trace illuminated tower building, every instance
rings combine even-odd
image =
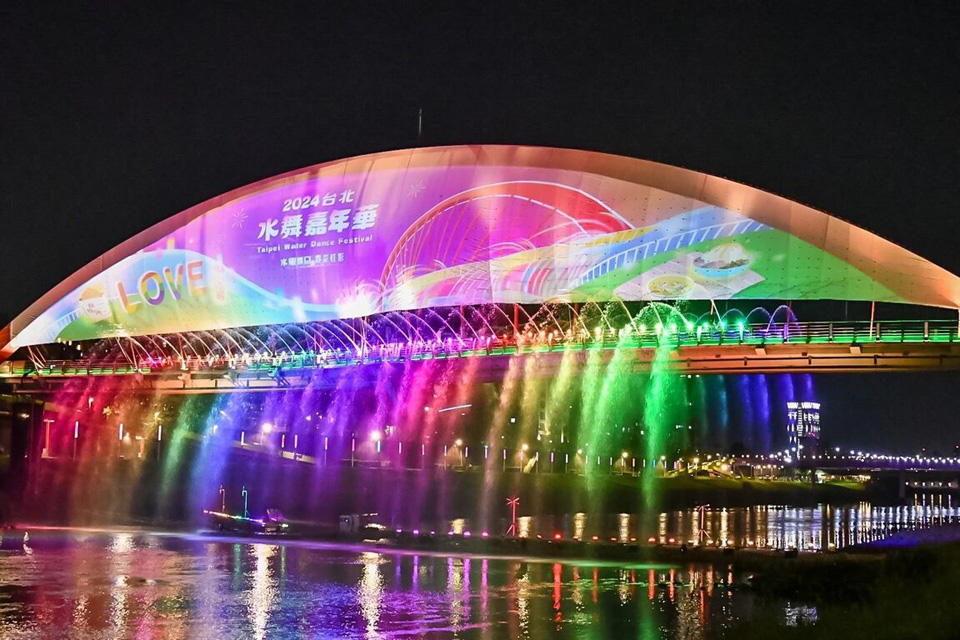
[[[820,402],[787,402],[787,432],[789,449],[799,456],[801,451],[815,452],[819,443],[820,431]]]

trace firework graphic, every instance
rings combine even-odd
[[[242,229],[248,217],[244,210],[242,209],[233,213],[232,226],[236,228]]]

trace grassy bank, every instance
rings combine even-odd
[[[761,597],[770,597],[770,603],[759,608],[752,620],[737,627],[731,636],[743,639],[778,637],[782,640],[798,639],[893,640],[943,640],[960,638],[960,608],[956,604],[956,595],[960,590],[960,544],[947,544],[887,552],[880,561],[865,562],[839,556],[835,564],[784,563],[757,573],[753,580],[753,587]],[[782,598],[798,603],[806,603],[816,607],[817,619],[815,623],[792,627],[785,627],[783,605],[771,603]]]

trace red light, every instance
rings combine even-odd
[[[557,540],[561,540],[562,537],[560,533],[555,533],[554,535],[554,539]]]
[[[592,538],[593,541],[597,541],[599,539],[597,535],[593,535]]]
[[[657,541],[656,537],[652,536],[650,536],[647,540],[649,544],[655,544]]]
[[[671,537],[667,539],[669,544],[674,544],[675,542],[675,538]]]

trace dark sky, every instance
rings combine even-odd
[[[960,214],[960,16],[954,2],[615,2],[301,2],[7,2],[0,5],[0,220],[4,236],[0,260],[0,320],[14,315],[73,270],[129,236],[181,209],[245,183],[302,166],[366,152],[416,146],[416,110],[425,110],[423,144],[516,143],[592,149],[665,162],[744,182],[836,214],[902,244],[954,272],[960,272]],[[956,375],[818,378],[834,438],[878,446],[960,441]]]

